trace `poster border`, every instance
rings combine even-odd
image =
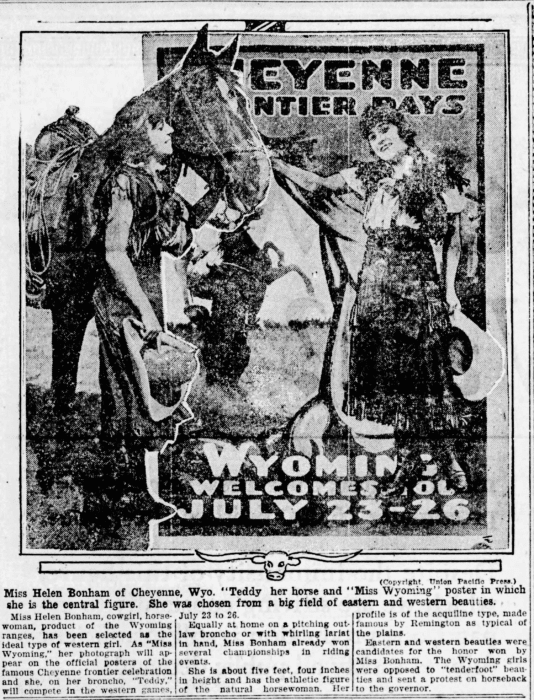
[[[515,456],[514,435],[515,425],[513,408],[515,379],[512,371],[515,347],[513,322],[514,312],[512,298],[513,280],[512,171],[512,151],[511,147],[512,131],[510,103],[510,29],[482,29],[475,32],[486,35],[499,34],[504,36],[503,52],[505,80],[503,96],[504,116],[504,148],[505,158],[503,166],[505,194],[504,198],[505,210],[503,218],[506,229],[504,256],[505,272],[510,275],[506,283],[507,305],[506,329],[508,374],[508,424],[510,432],[507,437],[509,458],[508,473],[508,508],[507,547],[493,550],[453,549],[441,549],[415,550],[423,556],[436,556],[456,554],[460,556],[472,556],[474,562],[482,555],[513,555],[515,551]],[[24,312],[25,308],[23,254],[23,161],[22,130],[19,134],[19,235],[20,285],[19,325],[20,359],[19,408],[19,480],[20,512],[19,523],[21,556],[56,556],[60,551],[62,556],[95,558],[100,556],[157,558],[191,556],[195,552],[190,550],[149,549],[145,550],[59,550],[25,549],[26,498],[25,469],[25,423],[24,419],[25,401],[25,325]],[[21,30],[19,34],[19,72],[22,66],[23,52],[23,36],[29,34],[145,34],[160,35],[179,34],[178,30],[159,31],[65,30],[50,30],[41,31],[35,30]],[[474,43],[464,47],[477,52],[477,115],[484,110],[484,101],[481,97],[480,73],[484,82],[484,64],[480,66],[480,50],[484,53],[485,44]],[[370,550],[368,554],[387,557],[408,555],[410,550],[393,550]],[[484,173],[484,139],[482,145],[477,147],[477,171]],[[436,30],[431,32],[441,35],[462,33],[467,30]],[[126,20],[114,24],[151,24],[151,20],[138,21]],[[175,20],[181,24],[198,23],[204,21],[199,19]],[[436,20],[468,22],[484,21],[491,22],[491,19],[469,19],[459,20]],[[406,30],[407,34],[428,34],[429,30]],[[402,33],[394,30],[378,30],[381,35]],[[236,30],[219,29],[212,31],[214,35]],[[359,22],[359,20],[336,20],[338,24]],[[483,126],[477,118],[477,139]],[[433,20],[425,19],[410,19],[409,22],[429,22]],[[93,21],[80,21],[73,24],[101,24]],[[345,34],[362,33],[358,30],[345,30]],[[408,48],[409,46],[392,47],[393,51]],[[333,20],[314,20],[314,22],[332,23]],[[341,33],[326,30],[324,35]],[[306,569],[324,573],[325,569]],[[258,549],[264,549],[260,537]],[[301,34],[298,30],[284,35]],[[233,21],[209,19],[213,22]],[[306,21],[291,21],[295,25]],[[391,20],[405,23],[409,20]],[[173,20],[156,20],[167,23]],[[364,20],[369,23],[378,20]],[[347,544],[343,541],[336,544]]]

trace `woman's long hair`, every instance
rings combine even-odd
[[[159,102],[151,98],[141,96],[133,98],[118,112],[111,127],[103,136],[108,151],[107,160],[108,169],[112,170],[125,162],[137,163],[142,162],[151,154],[152,148],[148,138],[147,128],[148,124],[153,128],[166,119],[166,112]]]
[[[98,194],[109,179],[125,163],[135,164],[145,161],[152,152],[152,147],[148,138],[147,125],[154,127],[167,118],[167,114],[164,106],[154,99],[145,95],[141,95],[130,100],[117,114],[112,125],[103,135],[87,148],[82,157],[76,174],[69,191],[69,239],[73,248],[78,250],[87,247],[95,236],[100,218]]]

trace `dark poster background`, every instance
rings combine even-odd
[[[437,154],[444,147],[453,147],[463,154],[463,169],[470,183],[471,206],[463,237],[463,254],[457,276],[457,290],[465,313],[483,328],[486,320],[485,272],[484,111],[484,45],[411,43],[397,46],[371,40],[366,46],[342,45],[338,36],[329,46],[323,37],[276,37],[276,45],[244,35],[236,68],[243,73],[243,81],[259,131],[269,138],[295,140],[295,148],[305,148],[307,161],[315,172],[327,175],[349,166],[355,160],[370,160],[369,148],[360,137],[358,116],[367,104],[385,101],[407,111],[417,131],[416,141],[421,148]],[[460,443],[460,456],[469,473],[471,489],[455,511],[458,495],[447,489],[440,471],[428,477],[432,483],[413,482],[396,502],[383,504],[375,500],[378,489],[390,475],[379,466],[375,455],[368,454],[346,435],[330,435],[327,454],[332,461],[341,455],[348,456],[348,479],[355,479],[357,487],[351,498],[351,522],[335,515],[333,501],[340,497],[342,477],[335,475],[336,495],[311,496],[318,467],[312,458],[310,471],[303,477],[289,476],[282,467],[283,452],[267,478],[261,479],[249,458],[243,458],[241,471],[220,471],[218,485],[210,496],[199,484],[215,484],[215,474],[207,461],[203,444],[186,439],[173,447],[160,460],[160,487],[162,496],[182,509],[181,515],[161,524],[158,535],[165,538],[186,535],[377,535],[464,535],[483,532],[486,524],[486,401],[471,405]],[[285,424],[267,413],[262,424],[245,426],[228,418],[223,436],[219,431],[220,421],[214,420],[211,437],[221,437],[239,448],[247,439],[255,442],[249,453],[272,457]],[[182,46],[161,46],[156,50],[158,79],[171,70],[184,54]],[[286,498],[294,505],[300,492],[310,502],[289,519],[274,502],[275,498]],[[261,339],[265,346],[263,356],[276,372],[281,347],[268,333]],[[268,485],[274,478],[282,483],[278,496],[267,496]],[[324,339],[326,329],[311,326],[305,332]],[[362,476],[362,460],[369,460],[366,475]],[[296,360],[291,366],[296,376],[301,371]],[[303,332],[289,325],[287,335]],[[286,377],[280,376],[281,400]],[[204,437],[210,437],[210,426],[205,424]],[[254,353],[248,371],[254,372]],[[320,349],[314,359],[320,363]]]

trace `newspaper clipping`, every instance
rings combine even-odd
[[[291,697],[532,698],[531,694],[531,551],[532,7],[524,1],[496,2],[229,3],[85,2],[6,3],[0,6],[2,95],[2,360],[1,649],[2,697]]]

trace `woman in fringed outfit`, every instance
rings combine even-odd
[[[101,448],[116,460],[122,454],[126,459],[131,483],[141,489],[136,507],[145,499],[147,507],[154,506],[145,491],[144,451],[158,449],[166,439],[173,439],[175,424],[180,421],[179,406],[174,415],[158,423],[151,419],[141,397],[124,339],[123,322],[127,317],[136,320],[145,342],[155,341],[164,328],[161,274],[161,252],[166,250],[176,255],[182,255],[192,243],[191,226],[200,226],[204,215],[210,214],[218,198],[218,194],[210,191],[191,212],[184,201],[166,185],[161,176],[165,160],[172,152],[171,128],[159,103],[155,100],[135,98],[118,113],[108,135],[110,146],[107,161],[107,174],[98,191],[95,203],[99,221],[98,232],[92,247],[99,271],[99,282],[94,295],[95,317],[100,340]]]
[[[417,454],[430,449],[438,458],[451,483],[458,492],[467,489],[466,475],[456,459],[454,446],[460,419],[458,393],[454,385],[448,350],[451,327],[449,314],[460,308],[455,289],[455,280],[460,252],[458,217],[465,203],[461,193],[464,182],[460,175],[434,156],[419,149],[414,141],[415,133],[402,113],[385,106],[376,108],[369,106],[362,113],[361,130],[375,156],[372,163],[359,162],[352,167],[329,177],[321,177],[274,159],[274,168],[307,190],[354,191],[364,200],[364,226],[368,237],[352,318],[349,382],[345,398],[345,412],[359,420],[394,426],[400,465],[393,483],[384,495],[393,495],[402,487]],[[443,266],[440,261],[442,246],[447,250]]]

